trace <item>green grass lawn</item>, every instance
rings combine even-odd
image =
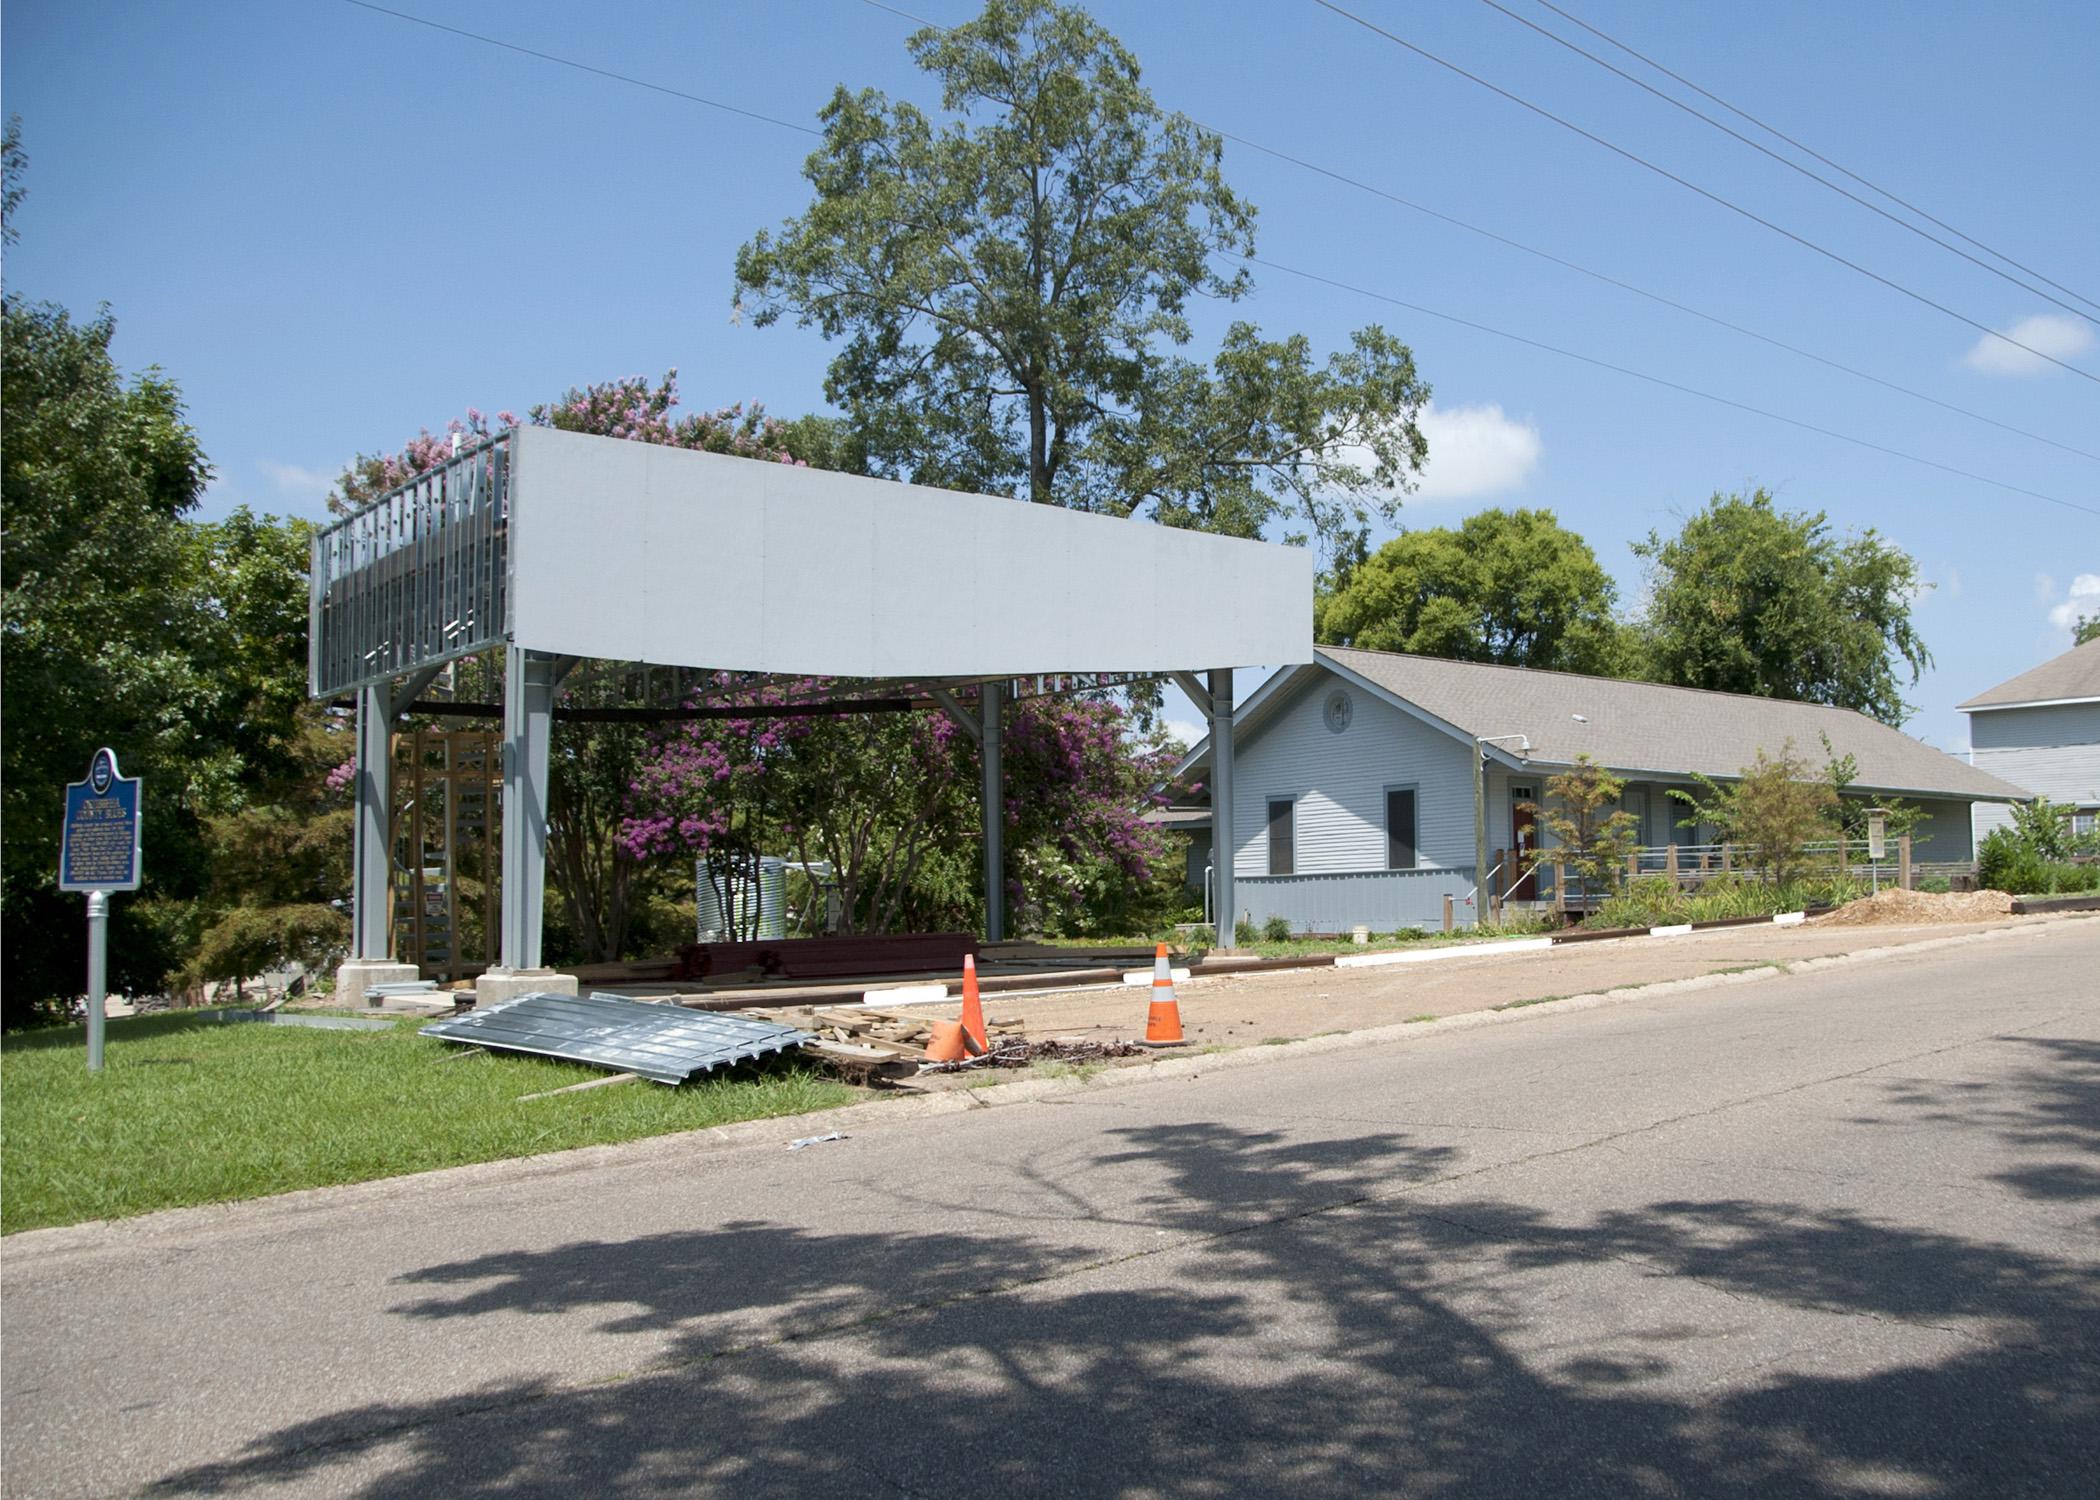
[[[109,1022],[104,1073],[88,1075],[80,1026],[11,1034],[0,1040],[0,1233],[349,1182],[832,1107],[856,1098],[855,1091],[799,1068],[771,1065],[672,1088],[644,1081],[526,1102],[520,1096],[606,1075],[583,1065],[517,1056],[461,1055],[461,1047],[418,1036],[413,1018],[385,1031],[337,1031],[252,1024],[216,1025],[170,1013]]]

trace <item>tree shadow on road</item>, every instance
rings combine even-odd
[[[942,1230],[833,1233],[759,1222],[475,1259],[419,1271],[396,1315],[429,1320],[604,1311],[603,1328],[671,1330],[660,1365],[613,1384],[508,1381],[440,1404],[375,1403],[280,1429],[234,1460],[168,1476],[156,1490],[187,1495],[281,1484],[381,1496],[676,1493],[982,1495],[1667,1495],[2050,1494],[2076,1491],[2100,1461],[2100,1280],[2090,1265],[1774,1201],[1667,1202],[1575,1220],[1465,1192],[1464,1160],[1391,1134],[1312,1143],[1208,1122],[1115,1130],[997,1203],[971,1207]],[[1053,1242],[1040,1225],[1057,1216],[1087,1230]]]
[[[2031,1064],[1984,1083],[1947,1080],[1898,1080],[1888,1086],[1889,1103],[1908,1118],[1986,1129],[2029,1160],[1991,1177],[2030,1200],[2100,1201],[2100,1042],[2060,1037],[2006,1037],[1999,1044],[2020,1049],[2032,1058]]]

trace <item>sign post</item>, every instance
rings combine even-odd
[[[100,1072],[103,1066],[109,893],[138,889],[141,872],[141,780],[121,777],[114,752],[105,746],[94,754],[85,780],[67,785],[61,847],[60,890],[87,894],[88,986],[86,1023],[89,1072]]]

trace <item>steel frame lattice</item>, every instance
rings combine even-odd
[[[504,641],[508,630],[508,531],[512,469],[511,434],[506,431],[467,448],[319,533],[313,538],[310,580],[310,689],[314,696],[330,696],[487,649]]]

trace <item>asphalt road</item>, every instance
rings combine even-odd
[[[10,1240],[4,1245],[4,1479],[8,1494],[1210,1496],[2091,1495],[2100,1471],[2100,922],[2081,921],[1786,976],[1343,1049],[1278,1052],[1268,1065],[1208,1066],[992,1109],[854,1121],[849,1139],[787,1153],[779,1124],[758,1144],[650,1141],[534,1168],[494,1168]]]

